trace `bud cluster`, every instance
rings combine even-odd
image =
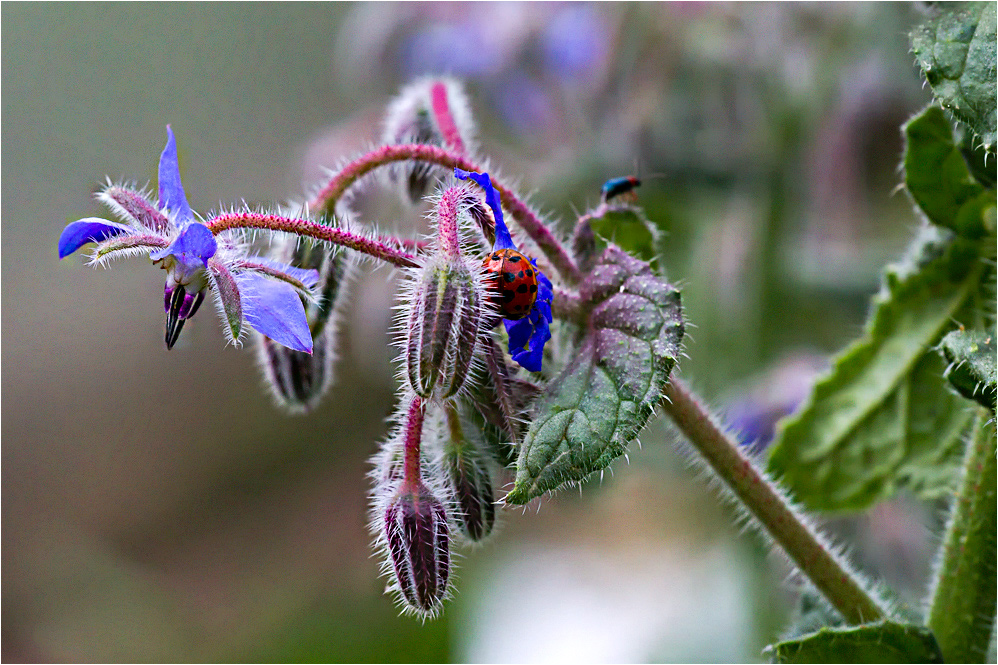
[[[373,482],[371,528],[386,560],[382,571],[389,579],[388,590],[396,594],[404,610],[426,617],[435,615],[448,594],[452,542],[476,543],[487,537],[495,525],[496,511],[493,476],[495,467],[484,444],[462,414],[459,404],[453,401],[424,400],[415,394],[403,399],[395,416],[391,434],[372,461],[373,467],[370,476]]]

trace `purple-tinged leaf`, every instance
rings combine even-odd
[[[160,158],[158,179],[159,183],[159,205],[161,209],[170,211],[175,217],[175,222],[179,227],[195,218],[188,202],[181,181],[179,170],[176,141],[171,128],[167,125],[168,140]]]
[[[586,333],[561,373],[549,383],[537,401],[531,426],[520,449],[514,488],[505,498],[506,503],[521,504],[567,483],[579,481],[610,464],[640,432],[650,418],[679,354],[684,328],[679,291],[652,272],[647,263],[631,257],[615,246],[609,247],[580,285],[580,295],[592,308]]]
[[[254,329],[277,342],[295,350],[312,353],[312,338],[306,318],[303,304],[296,290],[288,284],[265,277],[257,273],[247,272],[235,276],[240,291],[245,319]]]
[[[230,340],[235,342],[239,339],[242,328],[243,316],[239,286],[233,274],[219,261],[212,259],[207,262],[213,287],[220,300],[226,318],[227,328],[226,332]]]
[[[59,258],[61,259],[73,253],[85,244],[103,241],[109,237],[126,233],[132,233],[133,229],[127,225],[99,218],[92,217],[83,219],[70,223],[61,233],[58,243]]]

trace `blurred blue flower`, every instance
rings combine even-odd
[[[209,287],[215,294],[231,341],[238,342],[245,329],[244,322],[275,341],[298,351],[311,353],[312,339],[306,319],[302,298],[313,299],[312,288],[318,283],[318,273],[281,264],[265,258],[247,255],[239,242],[228,234],[218,239],[205,224],[197,221],[189,205],[180,179],[176,142],[171,128],[167,126],[168,139],[159,162],[159,202],[154,204],[147,194],[125,186],[109,185],[99,196],[125,223],[98,218],[86,218],[70,223],[63,231],[58,242],[59,258],[64,258],[92,241],[98,243],[91,258],[92,265],[104,264],[112,257],[147,252],[154,263],[167,271],[163,303],[167,314],[165,341],[168,349],[174,345],[186,320],[197,312]]]
[[[600,14],[590,5],[566,5],[547,23],[543,33],[541,43],[547,69],[561,78],[570,78],[577,79],[583,77],[607,58],[609,47],[607,35],[611,32]]]
[[[551,302],[553,298],[552,282],[537,267],[536,259],[530,260],[536,270],[538,288],[536,300],[528,315],[524,318],[516,320],[503,319],[509,340],[508,349],[513,360],[529,371],[539,372],[542,368],[543,350],[546,343],[551,338],[550,327],[552,320]],[[493,251],[504,249],[517,249],[504,222],[499,195],[493,186],[487,173],[474,173],[455,168],[455,177],[462,180],[470,179],[483,188],[486,195],[486,202],[492,210],[495,220],[495,239]]]

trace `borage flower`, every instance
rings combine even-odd
[[[535,269],[537,290],[536,298],[529,312],[519,318],[504,318],[503,322],[509,339],[508,350],[513,360],[529,371],[539,372],[542,368],[543,350],[546,343],[551,337],[550,324],[552,320],[551,303],[553,296],[552,282],[537,268],[536,259],[527,257]],[[492,252],[510,249],[519,252],[509,233],[502,214],[500,198],[487,173],[474,173],[455,168],[455,177],[462,180],[470,179],[485,190],[486,202],[492,210],[495,221],[495,240]]]
[[[118,185],[108,185],[98,196],[124,223],[93,217],[72,222],[63,230],[58,243],[59,258],[64,258],[90,242],[98,243],[91,256],[90,265],[103,264],[115,256],[147,252],[154,263],[167,271],[163,303],[167,314],[165,340],[168,349],[174,345],[185,322],[196,313],[204,299],[207,287],[213,291],[230,341],[239,342],[247,323],[262,334],[291,349],[311,353],[312,339],[306,319],[302,298],[315,299],[311,291],[318,281],[318,272],[293,267],[262,257],[248,256],[238,236],[226,232],[216,238],[208,226],[196,220],[187,200],[180,178],[175,137],[167,125],[168,140],[159,161],[159,202],[154,203],[148,194]]]

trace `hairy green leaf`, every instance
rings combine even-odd
[[[973,419],[962,401],[946,388],[942,375],[945,366],[938,354],[928,352],[961,318],[971,319],[981,292],[985,263],[979,260],[981,246],[928,226],[905,262],[888,268],[881,291],[873,300],[873,310],[864,335],[837,356],[829,373],[816,384],[807,405],[778,425],[778,439],[771,451],[769,466],[809,508],[834,511],[859,510],[890,496],[898,487],[906,486],[922,496],[936,496],[950,490],[957,480],[962,436]]]
[[[659,255],[658,244],[661,234],[645,215],[642,209],[631,205],[609,205],[602,209],[602,214],[592,217],[589,222],[596,237],[604,241],[602,249],[609,243],[614,244],[633,256],[649,262]]]
[[[851,627],[824,628],[805,637],[784,641],[770,646],[765,650],[774,663],[943,663],[942,655],[936,640],[931,631],[923,626],[886,621],[880,623]]]
[[[945,372],[945,376],[956,389],[965,397],[973,400],[990,409],[994,415],[996,408],[996,365],[996,338],[994,329],[990,332],[957,330],[949,333],[942,340],[940,347],[942,353],[949,365]]]
[[[514,488],[505,498],[506,503],[521,504],[569,482],[578,481],[603,468],[625,451],[625,446],[634,439],[650,418],[677,358],[684,330],[679,291],[652,272],[647,264],[610,245],[580,286],[580,295],[592,308],[584,334],[573,357],[538,398],[534,417],[520,451]]]
[[[930,106],[905,124],[906,149],[904,162],[905,172],[905,184],[910,195],[932,223],[948,228],[966,237],[975,238],[994,232],[995,190],[986,188],[972,175],[962,152],[954,142],[952,125],[937,106]]]
[[[996,7],[994,2],[941,4],[940,14],[932,21],[915,29],[911,36],[912,47],[919,65],[939,102],[959,120],[970,126],[990,152],[994,153],[996,132]]]

